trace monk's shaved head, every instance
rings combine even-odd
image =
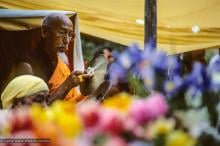
[[[42,21],[42,26],[51,26],[55,27],[59,26],[63,24],[66,24],[73,25],[71,19],[70,21],[69,17],[64,14],[60,13],[52,13],[50,14],[44,18],[43,23]]]

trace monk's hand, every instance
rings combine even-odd
[[[72,87],[73,87],[77,86],[81,84],[87,79],[92,77],[92,75],[87,73],[86,71],[82,72],[84,71],[75,71],[71,72],[71,73],[69,77],[70,78]]]

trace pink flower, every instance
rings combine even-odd
[[[85,126],[85,127],[90,128],[95,127],[98,123],[100,119],[100,113],[101,109],[97,103],[89,101],[90,102],[85,103],[78,108],[79,114]]]
[[[130,116],[135,119],[136,122],[140,124],[144,124],[151,120],[152,120],[165,114],[168,110],[168,106],[164,97],[160,94],[155,94],[149,97],[145,100],[138,100],[134,101],[131,107],[130,112]]]
[[[153,95],[151,95],[151,96],[147,98],[147,101],[146,106],[149,107],[150,111],[151,110],[152,115],[151,115],[154,120],[156,118],[162,116],[166,114],[168,110],[168,105],[166,101],[164,96],[161,94],[157,93]]]
[[[112,137],[109,139],[108,140],[105,144],[104,146],[127,146],[127,142],[126,144],[125,140],[121,139],[123,138],[117,137]]]
[[[123,119],[120,115],[121,114],[116,113],[115,111],[109,110],[104,110],[102,113],[102,114],[100,122],[100,129],[102,132],[106,132],[114,135],[121,134],[123,131],[124,130]]]
[[[21,109],[14,110],[12,111],[13,117],[10,117],[9,119],[11,127],[11,131],[12,133],[24,130],[31,130],[33,127],[33,122],[31,118],[30,114],[26,108],[19,108]]]
[[[151,119],[151,114],[149,110],[148,111],[148,107],[146,107],[146,101],[144,100],[138,100],[134,101],[131,107],[130,112],[131,118],[133,118],[136,122],[140,124],[144,124],[147,121]]]

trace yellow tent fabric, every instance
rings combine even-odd
[[[0,0],[0,7],[12,9],[43,9],[76,11],[79,15],[80,25],[81,32],[109,40],[115,42],[126,45],[136,42],[143,46],[144,34],[144,26],[142,22],[144,18],[144,0],[61,0],[44,0],[46,1],[38,0]],[[194,50],[220,46],[220,21],[218,12],[220,9],[220,1],[218,0],[157,0],[158,16],[158,47],[166,51],[171,54],[184,52]],[[192,28],[194,28],[197,33],[193,33]]]

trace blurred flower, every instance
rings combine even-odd
[[[157,73],[161,73],[166,74],[168,66],[168,61],[167,57],[168,58],[166,54],[163,52],[157,52],[156,54],[155,52],[151,58],[152,67],[156,70]]]
[[[105,146],[127,146],[127,144],[124,139],[123,139],[120,137],[112,136],[114,137],[109,137],[104,145]]]
[[[129,143],[128,146],[153,146],[153,145],[144,141],[136,141]]]
[[[12,113],[10,111],[6,110],[0,110],[0,136],[1,134],[0,138],[2,136],[6,136],[10,134],[10,131],[11,121],[8,120],[12,118],[10,117],[13,117]]]
[[[61,133],[61,130],[60,132],[56,124],[50,121],[51,122],[43,122],[43,123],[38,121],[37,123],[36,120],[34,126],[33,131],[37,138],[46,138],[50,140],[51,144],[55,145],[58,141]]]
[[[65,135],[69,137],[73,137],[77,135],[82,131],[83,127],[82,122],[80,118],[77,113],[73,110],[73,107],[69,104],[65,102],[55,102],[52,106],[51,108],[55,115],[54,123],[55,122],[56,122],[58,126],[62,129]],[[70,126],[70,125],[74,125],[75,126]]]
[[[139,48],[137,44],[135,44],[131,45],[131,46],[127,48],[125,52],[127,52],[129,54],[130,58],[130,61],[131,59],[133,66],[135,64],[139,64],[140,61],[142,61],[142,56],[143,50]]]
[[[219,92],[220,90],[220,55],[218,54],[214,56],[211,60],[208,67],[208,72],[210,76],[211,80],[211,90],[216,91],[214,92]]]
[[[174,56],[170,56],[169,58],[168,56],[168,75],[169,79],[173,80],[171,79],[175,76],[180,76],[181,74],[181,64],[182,66],[180,59],[178,57]]]
[[[126,80],[125,79],[127,74],[125,73],[127,73],[125,68],[119,64],[115,62],[114,62],[109,66],[108,70],[109,74],[110,81],[111,79],[112,84],[116,84],[120,81]]]
[[[144,137],[144,128],[141,126],[143,125],[141,125],[135,121],[136,120],[132,118],[128,116],[129,117],[126,117],[124,124],[125,131],[130,132],[136,137],[140,138]]]
[[[122,93],[118,94],[112,97],[105,100],[103,104],[104,107],[109,108],[115,109],[122,112],[127,112],[130,106],[132,101],[131,102],[132,98],[131,100],[132,97],[129,94],[125,93]]]
[[[184,132],[182,131],[177,130],[172,132],[167,136],[166,142],[166,146],[194,146],[196,142],[196,141]]]
[[[151,120],[152,115],[150,114],[152,114],[149,108],[150,107],[146,107],[146,101],[144,100],[135,100],[132,104],[130,109],[130,113],[131,117],[132,118],[139,124],[144,124],[150,120]]]
[[[131,117],[135,119],[139,124],[144,124],[149,121],[159,117],[162,116],[167,113],[168,109],[168,106],[164,97],[160,94],[155,94],[153,95],[152,95],[145,100],[140,100],[134,101],[131,107],[130,112]]]
[[[101,117],[99,125],[100,126],[100,130],[103,132],[115,135],[121,134],[123,132],[124,128],[124,123],[123,125],[124,121],[122,120],[124,120],[122,116],[115,111],[111,110],[106,110],[108,109],[104,110],[103,110],[101,114]]]
[[[156,77],[155,72],[150,66],[146,66],[146,68],[142,68],[140,71],[141,77],[146,88],[150,91],[154,89],[156,84],[156,80],[155,79]]]
[[[93,146],[92,143],[93,142],[89,140],[88,137],[82,136],[78,137],[77,136],[74,140],[73,144],[72,145],[75,146]],[[71,145],[67,145],[70,146],[71,146]]]
[[[82,104],[78,105],[78,110],[77,110],[86,128],[91,128],[97,126],[98,122],[99,123],[100,118],[101,114],[100,116],[100,111],[102,110],[100,106],[97,102],[90,100],[88,101],[87,101]]]
[[[47,109],[42,109],[40,106],[36,105],[32,106],[31,109],[31,113],[34,120],[37,124],[39,122],[43,124],[48,124],[48,122],[51,122],[57,125],[67,137],[73,137],[79,134],[81,131],[83,127],[82,122],[79,117],[75,112],[73,109],[73,106],[70,104],[65,102],[57,101],[52,106]],[[70,125],[74,125],[75,126],[70,126]]]
[[[194,86],[190,86],[192,87],[189,87],[185,94],[185,99],[186,103],[189,107],[193,107],[196,108],[201,106],[202,104],[202,97],[203,99],[202,95],[203,91],[201,90],[197,90],[199,89]]]
[[[27,109],[28,108],[20,108],[15,110],[14,111],[13,109],[12,114],[14,116],[9,118],[11,128],[10,126],[10,129],[11,133],[12,133],[23,130],[31,130],[33,127],[33,121],[29,112]]]
[[[57,121],[58,126],[60,126],[66,136],[70,137],[74,137],[78,135],[83,129],[83,127],[82,122],[77,114],[73,113],[71,114],[63,114],[59,116],[59,120],[58,118]],[[70,126],[70,125],[74,125],[75,126]]]
[[[50,119],[54,117],[50,116],[47,115],[45,110],[39,105],[37,104],[35,104],[30,107],[30,112],[31,116],[33,119],[33,121],[43,122],[47,122],[49,118]]]
[[[153,113],[153,115],[152,115],[154,119],[160,116],[161,116],[165,115],[168,111],[168,107],[169,108],[165,98],[162,94],[156,93],[153,94],[149,97],[147,99],[147,105],[145,106],[149,106],[151,110]]]
[[[164,82],[164,92],[167,97],[172,97],[179,93],[184,88],[184,84],[183,79],[179,76],[172,76],[172,79],[170,79]]]
[[[205,128],[210,125],[209,114],[207,108],[203,108],[199,109],[189,109],[185,111],[175,111],[174,115],[180,119],[184,127],[188,127],[186,128],[190,131],[189,132],[193,137],[198,138],[202,133]]]
[[[131,67],[132,63],[132,62],[131,58],[127,52],[123,52],[125,53],[122,53],[118,59],[119,63],[126,69],[129,69]]]
[[[193,90],[189,90],[190,93],[188,94],[191,94],[191,97],[196,97],[197,93],[201,92],[206,89],[207,90],[209,86],[209,79],[206,71],[204,67],[201,63],[196,62],[196,63],[193,64],[193,68],[192,72],[188,75],[185,81],[188,86],[188,89],[195,89]]]
[[[17,143],[16,142],[12,143],[11,144],[12,145],[14,145],[14,144],[15,143],[15,145],[20,145],[21,146],[28,145],[26,141],[25,143],[25,140],[35,139],[37,138],[35,134],[32,130],[20,130],[22,131],[18,131],[12,134],[11,137],[13,137],[13,139],[20,139],[21,141],[19,144]],[[33,143],[35,142],[31,143],[31,146],[41,146],[41,144],[39,143]],[[22,138],[23,139],[23,143],[22,140]],[[6,145],[10,145],[10,144],[8,144]]]
[[[173,130],[175,125],[175,121],[172,119],[168,119],[160,118],[148,125],[148,127],[149,127],[147,131],[149,137],[150,136],[152,138],[154,138],[162,134],[163,135],[165,135],[169,133]]]

